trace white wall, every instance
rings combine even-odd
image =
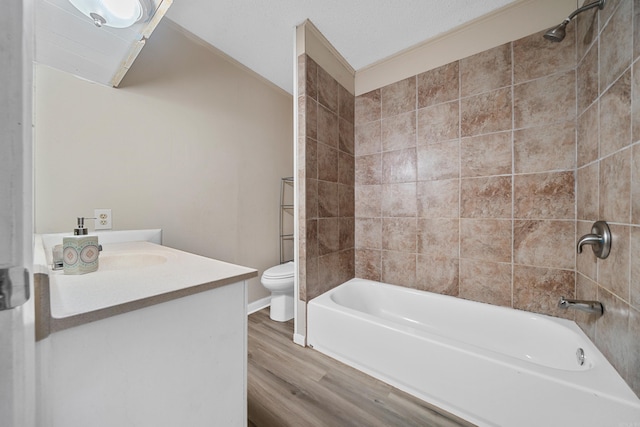
[[[293,175],[293,102],[291,96],[185,32],[172,22],[165,20],[158,27],[118,89],[93,84],[44,66],[36,66],[35,95],[35,176],[36,232],[72,231],[77,216],[91,217],[95,208],[112,208],[114,229],[163,228],[165,245],[198,254],[263,270],[279,262],[278,219],[280,177]],[[249,302],[269,295],[256,278],[249,285]]]

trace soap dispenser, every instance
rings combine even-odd
[[[88,231],[84,224],[85,217],[77,217],[77,226],[74,230],[74,236],[63,237],[63,268],[65,274],[78,275],[97,271],[99,264],[99,244],[97,235],[88,235]]]

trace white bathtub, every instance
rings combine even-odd
[[[608,362],[575,323],[567,320],[360,279],[353,279],[312,300],[308,306],[308,343],[315,349],[480,426],[530,427],[551,426],[640,426],[640,401]],[[584,364],[580,366],[576,353],[580,348],[584,353]]]

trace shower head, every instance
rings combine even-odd
[[[576,15],[592,8],[597,7],[601,10],[604,8],[606,0],[599,0],[581,7],[572,13],[560,24],[547,30],[543,37],[548,40],[555,42],[561,42],[565,38],[566,32],[566,27]]]
[[[543,37],[548,40],[555,42],[560,42],[565,38],[566,34],[566,26],[571,21],[567,18],[560,24],[555,27],[551,28],[545,33]]]

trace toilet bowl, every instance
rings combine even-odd
[[[294,317],[294,262],[288,262],[270,268],[265,271],[261,278],[262,285],[271,292],[270,317],[273,320],[282,322],[290,320]]]

